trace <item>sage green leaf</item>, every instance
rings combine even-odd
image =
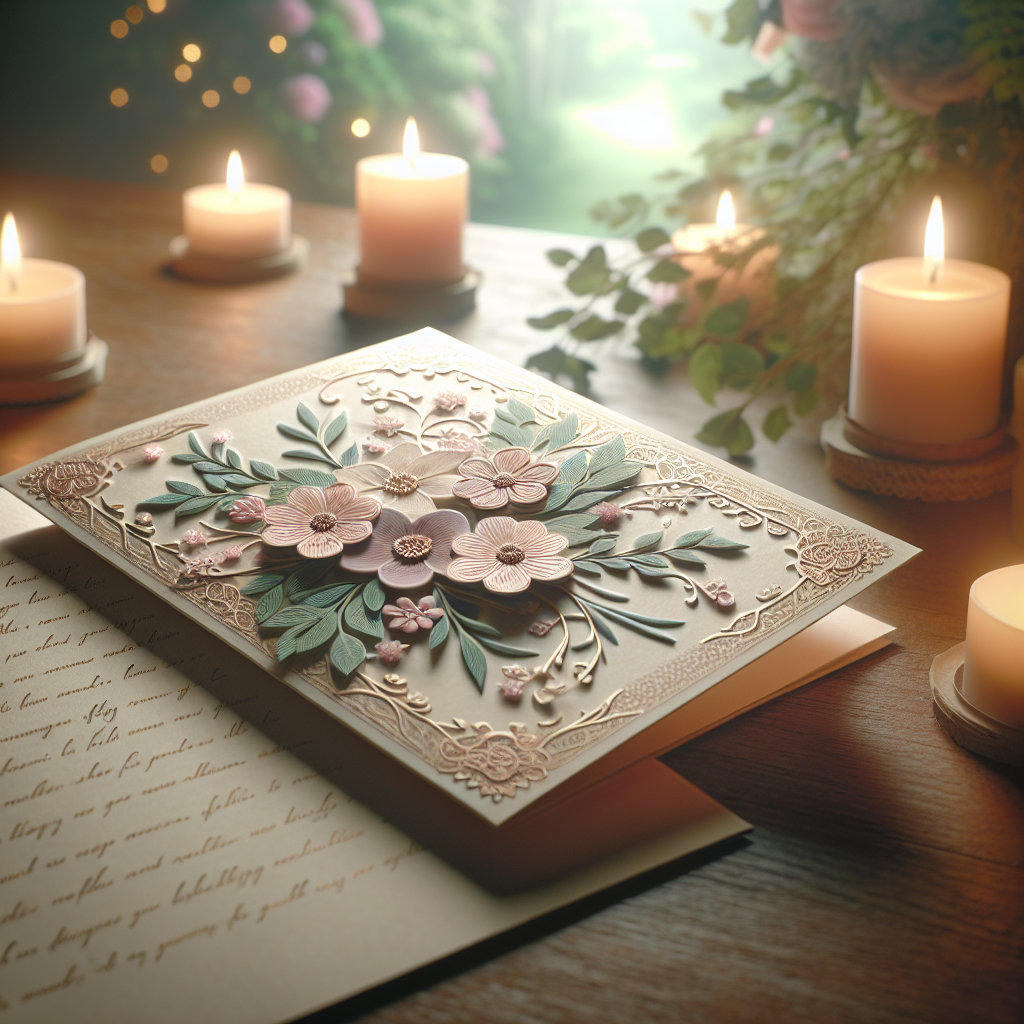
[[[741,331],[747,321],[750,305],[749,300],[745,295],[741,298],[714,308],[708,312],[704,319],[704,328],[710,333],[722,336],[733,335]]]
[[[629,596],[620,592],[613,591],[589,581],[585,581],[579,578],[574,578],[573,583],[577,586],[598,594],[610,600],[624,603],[629,601]]]
[[[218,503],[221,499],[219,495],[214,496],[189,498],[175,509],[175,519],[189,515],[204,512]]]
[[[247,596],[253,596],[264,593],[281,583],[284,577],[279,574],[269,573],[258,575],[254,577],[242,588],[241,593]]]
[[[600,491],[590,492],[586,491],[576,495],[563,506],[564,511],[569,512],[580,511],[589,509],[603,501],[609,497],[615,496],[620,492],[616,490],[612,491]]]
[[[304,605],[290,605],[273,614],[265,620],[264,625],[269,628],[288,628],[299,625],[310,625],[320,619],[324,613],[320,610],[308,607]]]
[[[343,467],[349,467],[358,463],[359,459],[359,449],[357,444],[355,442],[343,452],[339,460]]]
[[[596,473],[592,472],[588,479],[577,486],[577,490],[582,491],[605,490],[619,487],[635,477],[643,467],[642,463],[629,460],[625,460],[617,464],[608,466]]]
[[[762,426],[762,431],[772,442],[777,442],[792,425],[787,408],[783,406],[778,406],[770,411],[767,415]]]
[[[298,640],[296,647],[296,653],[307,653],[323,646],[330,642],[338,632],[338,616],[333,612],[325,612]]]
[[[527,324],[532,328],[538,330],[551,330],[569,321],[575,314],[574,310],[567,308],[563,308],[541,317],[535,317],[527,318]]]
[[[533,441],[533,432],[525,427],[520,427],[497,416],[491,425],[491,445],[495,448],[500,448],[508,445],[525,447],[529,448]]]
[[[539,653],[534,650],[525,649],[481,637],[479,641],[486,648],[500,654],[517,657],[531,657],[535,656]]]
[[[435,649],[445,642],[449,633],[449,627],[448,616],[446,614],[436,621],[430,630],[429,643],[428,645],[431,650]],[[441,606],[439,600],[436,605]]]
[[[206,452],[203,447],[197,436],[193,431],[188,434],[188,442],[190,447],[195,454],[205,459],[209,459],[210,457]]]
[[[382,639],[384,634],[383,627],[379,614],[371,616],[367,614],[363,602],[359,600],[352,600],[346,606],[344,612],[344,621],[352,629],[362,634],[378,639]]]
[[[482,693],[487,667],[486,657],[482,648],[467,632],[460,631],[459,638],[462,658],[479,691]]]
[[[312,449],[294,449],[281,452],[282,456],[321,462],[333,466],[337,466],[337,460],[329,456],[318,450]]]
[[[303,604],[321,608],[327,608],[341,601],[358,584],[339,584],[325,587],[308,594],[303,599]]]
[[[271,485],[269,496],[265,504],[272,505],[285,503],[290,492],[300,485],[293,482],[277,481]]]
[[[280,470],[280,476],[285,479],[301,485],[325,488],[338,482],[333,475],[323,471],[303,468]]]
[[[279,478],[276,469],[270,464],[262,461],[254,460],[250,460],[250,469],[253,475],[261,479],[269,481],[275,481]]]
[[[709,527],[704,529],[689,532],[676,539],[671,546],[673,548],[690,548],[713,533],[713,527]]]
[[[601,559],[601,563],[606,569],[621,570],[629,570],[630,564],[626,559],[616,556],[608,556]]]
[[[580,450],[561,462],[556,483],[572,486],[579,482],[587,475],[588,466],[587,451]]]
[[[678,283],[691,276],[690,272],[672,259],[661,259],[646,273],[646,278],[654,283]]]
[[[528,423],[536,423],[536,414],[534,408],[518,399],[514,398],[510,398],[504,406],[498,405],[495,411],[503,410],[508,413],[515,425],[521,427]]]
[[[741,415],[736,421],[726,438],[725,445],[729,455],[738,456],[750,450],[754,445],[754,437],[750,427],[746,421]]]
[[[607,622],[596,610],[595,606],[588,605],[595,631],[600,634],[613,645],[618,646],[619,644],[617,637]],[[579,649],[575,644],[573,649]]]
[[[720,552],[736,552],[742,550],[747,549],[750,545],[720,537],[713,536],[709,536],[695,545],[698,549]]]
[[[671,240],[667,232],[663,229],[659,227],[649,227],[639,232],[635,237],[636,243],[641,252],[647,253],[652,251],[663,245],[668,244]]]
[[[585,341],[601,340],[621,331],[625,326],[625,320],[606,320],[596,314],[592,314],[571,329],[570,334],[578,340]]]
[[[304,403],[300,401],[297,406],[296,413],[299,420],[315,437],[318,433],[320,425],[317,415]]]
[[[721,387],[722,359],[718,346],[710,342],[705,342],[695,350],[689,361],[689,373],[691,382],[707,404],[715,405],[715,395]]]
[[[159,508],[163,506],[171,506],[178,505],[189,499],[186,495],[174,493],[158,495],[138,503],[138,508]]]
[[[368,610],[373,613],[378,613],[386,602],[386,595],[378,580],[375,579],[366,584],[362,592],[362,599]]]
[[[222,474],[219,478],[221,482],[233,488],[240,489],[254,486],[260,482],[242,474],[229,473],[227,474]]]
[[[235,450],[228,447],[225,452],[225,457],[228,464],[233,468],[237,470],[243,470],[243,463],[241,455]]]
[[[585,559],[573,559],[574,571],[594,575],[601,575],[602,571],[602,566],[595,562]]]
[[[655,546],[661,541],[663,534],[663,530],[658,530],[641,535],[634,540],[631,545],[631,549],[640,550]]]
[[[548,375],[553,381],[564,375],[569,377],[574,388],[581,393],[587,393],[589,389],[589,374],[596,369],[595,363],[575,355],[570,355],[556,344],[550,348],[534,354],[528,357],[525,364],[526,369]]]
[[[570,413],[564,418],[541,429],[536,436],[532,446],[534,450],[540,450],[546,442],[549,451],[553,451],[572,442],[578,437],[579,431],[578,416],[574,413]]]
[[[626,452],[624,439],[621,435],[615,435],[612,439],[593,449],[589,465],[591,477],[604,468],[614,465],[625,459]]]
[[[165,484],[169,490],[182,495],[195,496],[203,495],[204,491],[192,484],[180,481],[166,480]]]
[[[207,457],[205,455],[201,456],[194,453],[179,453],[171,456],[171,461],[176,463],[183,464],[193,463]]]
[[[555,248],[547,251],[546,256],[553,265],[561,267],[578,258],[573,253],[567,250]]]
[[[685,620],[668,619],[650,616],[625,609],[608,609],[593,602],[586,602],[589,608],[596,608],[604,612],[611,612],[620,617],[653,626],[664,628],[676,628],[685,624]]]
[[[587,254],[570,273],[566,280],[566,285],[574,294],[581,295],[597,293],[603,289],[610,279],[611,272],[607,265],[605,251],[603,246],[599,245],[591,248]]]
[[[639,575],[649,578],[657,578],[676,575],[675,571],[669,566],[661,567],[648,565],[630,558],[631,566]]]
[[[636,618],[628,617],[616,610],[600,607],[600,614],[643,635],[672,644],[677,642],[675,637],[651,626]],[[591,609],[594,607],[588,605]]]
[[[723,446],[727,443],[727,439],[735,422],[740,417],[740,411],[737,407],[716,415],[705,422],[696,436],[702,441],[710,445]]]
[[[257,622],[262,623],[276,613],[281,606],[284,600],[284,590],[283,586],[279,585],[265,593],[258,603],[256,610],[256,616]]]
[[[278,422],[277,427],[278,431],[287,436],[295,439],[313,444],[318,444],[318,437],[313,433],[283,422]]]
[[[324,431],[323,442],[328,447],[344,433],[348,426],[349,420],[348,409],[342,409],[337,416],[328,423]]]
[[[300,594],[311,589],[319,578],[336,565],[336,558],[308,561],[289,575],[285,583],[286,592],[290,600],[296,600]]]
[[[588,549],[587,554],[591,556],[596,556],[608,553],[614,549],[618,539],[614,537],[602,537],[593,543]]]
[[[804,416],[808,415],[816,409],[819,402],[819,396],[818,392],[814,387],[808,390],[800,392],[796,395],[793,401],[794,411],[800,416]]]
[[[221,477],[210,474],[202,474],[203,480],[208,490],[214,492],[222,494],[228,490]]]
[[[557,482],[550,487],[548,499],[542,511],[545,512],[551,512],[560,509],[567,501],[573,492],[573,485],[568,483],[559,483]]]
[[[208,461],[197,461],[193,463],[193,469],[202,474],[210,473],[215,475],[227,472],[227,468],[219,463]]]
[[[651,567],[658,567],[665,568],[669,567],[669,563],[661,553],[650,552],[644,553],[632,554],[628,556],[629,563],[642,564]]]
[[[614,308],[616,312],[626,315],[631,315],[637,312],[648,300],[644,294],[627,287],[621,293],[615,304]]]
[[[733,341],[726,341],[721,347],[723,377],[729,378],[755,375],[764,370],[764,359],[758,352],[749,346]]]
[[[292,627],[284,632],[277,640],[275,646],[275,656],[279,662],[284,662],[296,653],[296,645],[300,636],[308,627],[304,625],[301,625]]]
[[[796,392],[805,392],[814,387],[817,377],[817,368],[813,364],[801,363],[796,363],[787,369],[785,376],[785,386],[790,390]]]
[[[701,568],[706,566],[706,562],[695,555],[690,551],[682,549],[670,549],[664,552],[666,556],[674,561],[686,566],[697,568]]]
[[[348,677],[362,665],[366,657],[366,651],[363,643],[357,639],[343,632],[339,632],[331,648],[330,655],[330,661],[333,667],[343,676]]]

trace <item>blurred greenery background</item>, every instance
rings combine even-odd
[[[465,155],[473,164],[473,220],[584,233],[595,231],[586,211],[600,199],[649,187],[652,175],[669,167],[699,171],[696,151],[726,116],[718,96],[760,70],[746,48],[722,46],[724,0],[142,0],[137,6],[109,0],[0,0],[4,57],[0,70],[4,109],[0,164],[10,168],[181,187],[221,178],[230,148],[241,149],[249,179],[282,184],[300,199],[351,204],[354,161],[364,155],[398,150],[405,116],[416,116],[425,148]],[[183,54],[189,44],[200,50],[194,62]]]

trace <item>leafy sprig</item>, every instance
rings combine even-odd
[[[300,426],[279,422],[277,428],[279,432],[290,438],[311,444],[314,448],[292,449],[282,452],[283,456],[322,462],[338,469],[354,465],[359,459],[358,446],[354,442],[337,458],[330,448],[347,430],[349,423],[348,409],[343,409],[333,417],[329,410],[322,420],[302,401],[297,404],[296,415]]]

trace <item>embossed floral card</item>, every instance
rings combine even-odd
[[[2,484],[77,538],[327,711],[495,825],[507,820],[613,749],[823,616],[911,556],[915,549],[596,405],[430,329],[322,363],[104,435],[4,478]]]

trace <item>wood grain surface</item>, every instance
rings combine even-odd
[[[316,1022],[355,1019],[391,1024],[590,1021],[600,1024],[655,1022],[1019,1022],[1024,1002],[1024,806],[1021,771],[1001,768],[956,748],[933,719],[927,674],[932,657],[963,639],[970,582],[985,571],[1024,559],[1011,541],[1009,496],[959,503],[902,502],[849,491],[827,477],[814,423],[790,431],[777,446],[761,438],[743,467],[922,547],[923,554],[858,597],[855,606],[897,626],[895,645],[666,755],[667,763],[757,826],[750,838],[670,867],[312,1017]],[[110,344],[107,380],[91,393],[57,405],[0,409],[0,473],[104,431],[399,333],[393,325],[352,326],[340,314],[340,274],[356,262],[356,227],[351,210],[296,203],[294,227],[312,241],[311,259],[301,274],[275,281],[229,289],[181,282],[163,273],[169,239],[181,229],[178,194],[142,187],[4,174],[0,180],[0,210],[15,210],[26,254],[69,261],[87,274],[90,327]],[[477,313],[458,323],[436,326],[517,364],[550,342],[523,322],[564,303],[559,273],[542,258],[545,248],[585,240],[472,224],[467,231],[467,260],[484,274]],[[595,399],[687,441],[710,411],[678,374],[655,380],[645,375],[627,343],[598,349]]]

